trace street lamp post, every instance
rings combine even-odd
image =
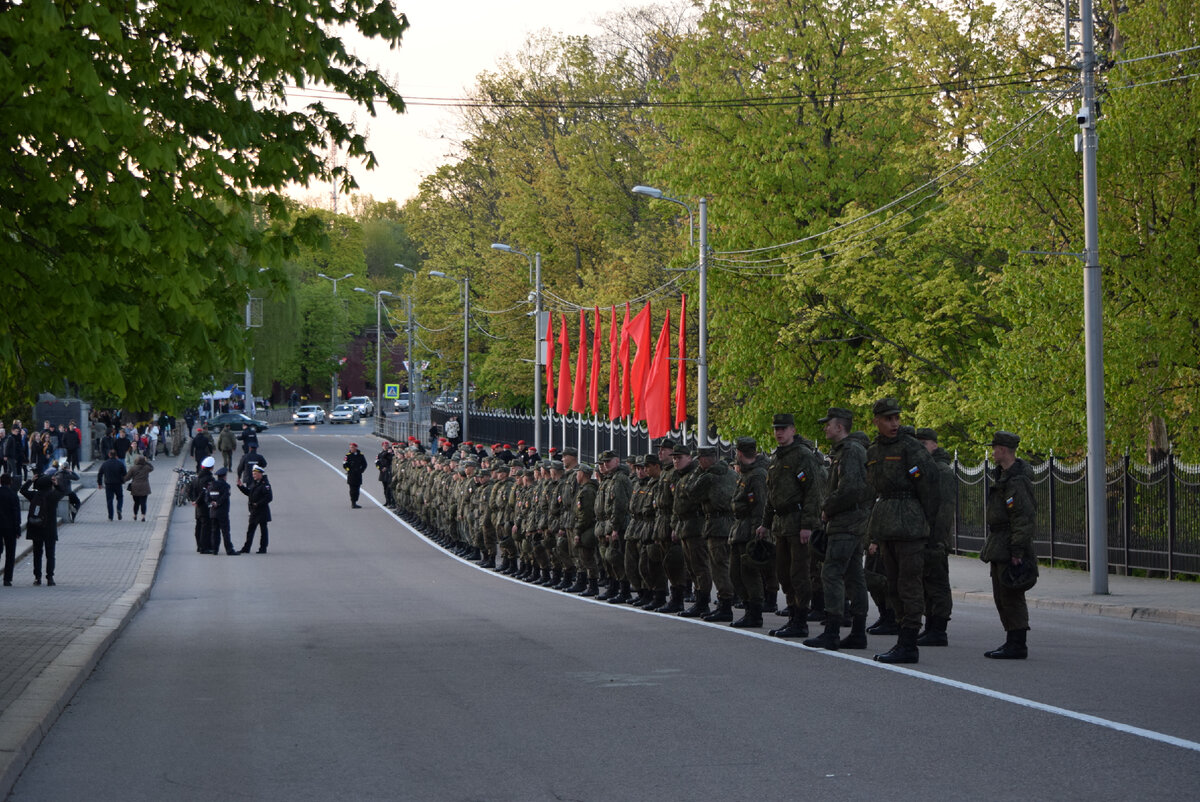
[[[377,311],[377,334],[376,387],[376,416],[380,415],[383,408],[382,403],[381,349],[382,337],[381,321],[382,297],[392,295],[391,291],[381,290],[375,293]],[[369,290],[357,287],[353,291],[372,295]]]
[[[542,382],[541,347],[541,323],[540,319],[542,295],[541,266],[541,254],[537,251],[532,259],[525,253],[509,245],[501,243],[492,243],[492,249],[524,256],[529,262],[533,274],[535,311],[534,310],[535,332],[534,384],[534,419],[535,423],[534,444],[536,452],[542,455],[541,428]]]
[[[698,442],[700,446],[708,445],[708,373],[707,350],[707,297],[708,239],[707,198],[701,197],[699,201],[699,258],[698,262],[699,282],[698,317],[697,398],[697,416]],[[674,203],[686,209],[689,215],[689,242],[694,244],[693,231],[693,211],[689,205],[678,199],[665,195],[662,190],[647,186],[639,185],[632,188],[633,193]]]
[[[337,288],[338,282],[353,277],[353,273],[348,273],[339,278],[334,278],[318,272],[318,277],[331,281],[333,285],[333,292],[336,297],[338,293]],[[331,404],[330,409],[337,404],[337,372],[335,369],[331,375]]]
[[[410,288],[410,292],[406,296],[406,326],[407,342],[406,359],[408,366],[408,411],[409,435],[415,434],[413,409],[420,397],[420,390],[413,387],[420,384],[419,372],[415,368],[415,361],[413,355],[413,297],[412,290],[416,288]],[[415,283],[417,271],[400,263],[393,263],[396,267],[413,274]]]
[[[461,399],[462,411],[461,440],[464,442],[469,440],[469,416],[468,412],[469,394],[469,275],[464,271],[464,276],[461,280],[448,275],[441,271],[430,271],[429,275],[435,277],[446,278],[462,284],[463,290],[463,314],[464,318],[463,339],[463,370]]]

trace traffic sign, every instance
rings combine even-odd
[[[385,384],[384,391],[384,398],[391,400],[395,400],[399,399],[400,392],[400,388],[399,384]]]

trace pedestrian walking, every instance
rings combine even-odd
[[[352,442],[349,446],[349,450],[344,458],[343,468],[346,473],[352,510],[361,508],[358,503],[363,474],[367,467],[365,456],[358,449],[357,444]]]
[[[54,576],[56,565],[57,519],[55,512],[62,495],[54,486],[52,479],[46,475],[25,481],[20,492],[29,501],[29,509],[26,524],[26,538],[33,543],[33,557],[34,585],[42,585],[43,555],[45,555],[45,569],[46,585],[55,586]]]
[[[115,512],[117,520],[121,520],[124,497],[122,487],[126,478],[127,472],[124,460],[118,457],[115,449],[108,451],[108,457],[98,470],[97,481],[97,487],[104,488],[108,515],[108,519],[112,522]]]
[[[73,471],[67,463],[56,467],[52,465],[54,483],[68,501],[68,514],[70,522],[74,522],[78,510],[81,506],[81,500],[74,491],[72,482],[80,479],[79,475]]]
[[[217,450],[221,453],[224,467],[228,469],[233,468],[232,459],[232,455],[237,446],[237,438],[229,425],[225,425],[219,434],[216,442]]]
[[[240,435],[238,439],[242,442],[242,450],[243,454],[247,454],[251,446],[257,447],[259,443],[257,431],[251,424],[244,424]]]
[[[140,509],[142,515],[141,520],[146,521],[147,499],[151,491],[149,475],[154,469],[154,465],[149,462],[145,456],[139,456],[136,460],[134,466],[128,470],[125,478],[129,486],[130,493],[133,500],[133,520],[137,521]]]
[[[255,465],[252,469],[252,478],[249,484],[238,483],[238,490],[248,497],[249,520],[245,543],[241,549],[241,553],[249,553],[253,544],[256,529],[261,531],[258,553],[263,554],[267,553],[268,541],[268,524],[271,520],[270,504],[273,500],[272,489],[265,471],[261,466]]]
[[[203,425],[197,428],[189,453],[195,461],[198,467],[205,459],[213,454],[214,450],[214,443]]]
[[[1038,572],[1033,540],[1036,527],[1036,503],[1032,488],[1031,472],[1026,462],[1015,456],[1020,440],[1019,436],[1010,432],[996,431],[991,444],[996,467],[994,481],[988,491],[987,508],[988,531],[979,559],[989,563],[994,601],[1006,636],[1005,644],[984,654],[993,659],[1026,659],[1029,619],[1025,593],[1036,583]]]
[[[80,467],[80,456],[82,441],[82,435],[75,420],[71,420],[68,426],[61,442],[67,451],[67,467],[76,470]]]
[[[3,586],[11,586],[15,561],[16,543],[20,535],[21,513],[19,497],[13,487],[13,474],[5,473],[0,476],[0,545],[3,549],[4,564],[3,569]]]

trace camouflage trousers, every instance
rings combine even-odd
[[[953,604],[949,577],[949,565],[947,552],[942,544],[926,546],[924,556],[924,572],[923,581],[926,616],[950,620]]]
[[[925,543],[921,541],[890,540],[881,542],[878,548],[882,554],[888,580],[889,597],[896,600],[895,617],[900,628],[920,628],[925,606],[923,583]]]
[[[1006,563],[993,561],[990,565],[994,602],[1000,617],[1001,623],[1006,632],[1029,630],[1028,609],[1025,596],[1025,591],[1008,588],[1001,581],[1001,576],[1006,567]]]
[[[861,539],[857,534],[849,533],[829,534],[826,549],[826,556],[822,569],[822,582],[824,594],[824,608],[831,615],[842,616],[845,606],[845,600],[849,599],[851,616],[865,616],[868,611],[868,593],[865,579]]]
[[[716,587],[717,600],[731,600],[734,595],[734,586],[731,580],[731,561],[730,546],[727,537],[711,537],[706,539],[707,543],[708,559],[712,584]]]
[[[687,569],[695,586],[697,599],[709,597],[713,585],[709,554],[706,538],[701,537],[692,537],[682,541],[683,551]]]

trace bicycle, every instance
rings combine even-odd
[[[179,476],[176,484],[173,501],[174,506],[182,506],[190,501],[189,496],[190,485],[196,474],[196,472],[181,468],[175,468],[174,470]]]

